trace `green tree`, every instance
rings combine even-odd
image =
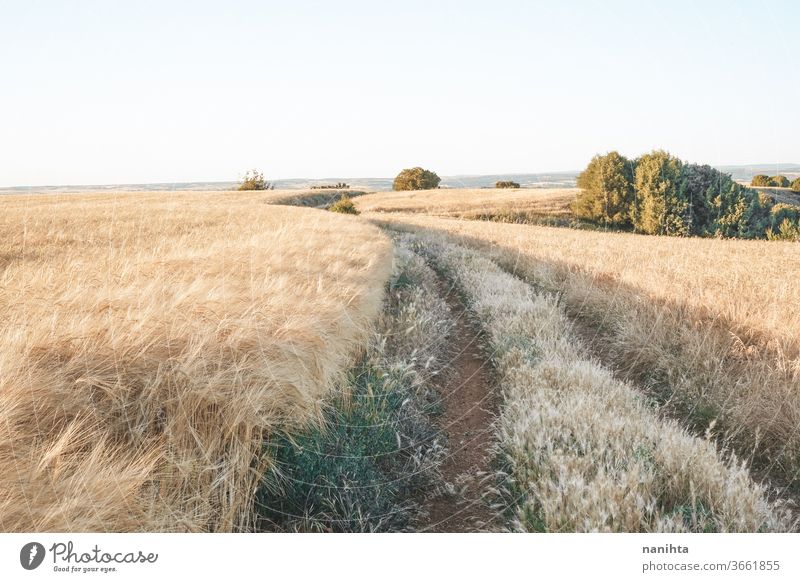
[[[794,223],[787,219],[785,219],[779,226],[777,232],[770,227],[767,231],[767,239],[772,240],[800,241],[800,226],[798,223]]]
[[[792,191],[793,192],[800,193],[800,177],[797,178],[791,182],[790,187]]]
[[[510,188],[511,189],[515,189],[520,188],[520,184],[516,182],[512,181],[497,181],[495,185],[496,188],[506,189]]]
[[[577,217],[611,226],[627,226],[631,224],[631,211],[634,198],[633,177],[633,163],[615,150],[604,155],[595,155],[584,171],[578,176],[577,184],[581,191],[571,207]]]
[[[709,192],[713,192],[721,186],[725,181],[730,180],[729,176],[720,172],[708,165],[687,164],[683,165],[678,199],[688,201],[689,219],[688,217],[689,234],[698,235],[706,234],[710,226],[711,220],[711,212],[709,200]]]
[[[257,170],[247,171],[238,189],[241,191],[250,190],[270,190],[274,188],[274,185],[266,181],[263,174]]]
[[[751,186],[756,187],[765,187],[769,186],[769,180],[770,180],[769,176],[762,174],[758,174],[753,177],[751,181]]]
[[[393,190],[397,191],[410,190],[418,190],[433,189],[437,188],[441,180],[437,174],[431,171],[417,167],[402,170],[395,178],[393,184]]]
[[[741,185],[733,181],[729,176],[725,175],[727,179],[722,181],[719,188],[709,191],[708,196],[713,219],[708,232],[717,236],[731,238],[764,238],[766,229],[770,222],[770,212],[774,203],[772,197]]]
[[[778,203],[772,207],[770,215],[770,229],[775,230],[779,228],[781,224],[787,221],[792,224],[800,225],[800,206],[782,203]]]
[[[635,200],[633,216],[634,227],[637,231],[650,234],[681,236],[690,234],[692,217],[690,205],[680,188],[683,172],[683,162],[663,150],[656,150],[643,156],[637,161],[634,180],[635,190]]]
[[[772,187],[780,187],[782,188],[789,187],[790,184],[789,179],[782,175],[777,175],[769,178],[769,182],[768,185]]]

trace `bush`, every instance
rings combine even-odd
[[[582,190],[570,207],[577,218],[605,226],[627,227],[632,224],[635,231],[647,234],[679,236],[695,235],[740,238],[766,238],[768,228],[777,233],[788,211],[782,209],[780,217],[775,215],[775,201],[770,195],[736,183],[730,176],[707,165],[688,164],[662,150],[656,150],[631,162],[616,152],[594,157],[586,168],[578,177],[577,184]],[[784,176],[769,177],[759,174],[753,178],[752,184],[767,184],[772,180],[780,184],[789,185]],[[797,224],[795,215],[789,215],[790,223]],[[796,183],[800,191],[800,178]]]
[[[691,214],[689,201],[679,189],[684,174],[682,161],[663,150],[657,150],[638,158],[635,175],[636,203],[634,207],[633,221],[637,231],[649,234],[686,236],[691,230]]]
[[[767,230],[767,238],[770,240],[796,241],[800,241],[800,225],[792,222],[788,219],[784,219],[778,227],[778,231],[776,232],[771,228]]]
[[[357,215],[359,212],[350,198],[346,194],[343,197],[329,207],[329,211],[341,213]]]
[[[441,180],[437,174],[431,171],[418,167],[407,169],[403,169],[394,180],[393,185],[393,190],[398,191],[434,189],[438,187]]]
[[[759,174],[754,176],[751,181],[751,186],[756,187],[765,187],[769,186],[769,180],[770,180],[769,176],[763,174]]]
[[[350,186],[347,183],[339,182],[333,185],[329,184],[311,186],[310,189],[314,190],[335,189],[349,189]]]
[[[789,179],[782,175],[777,175],[769,178],[769,186],[774,187],[779,187],[784,188],[789,187],[790,184]]]
[[[496,188],[508,188],[515,189],[520,188],[520,184],[516,182],[512,181],[497,181],[495,185]]]
[[[256,190],[270,190],[274,189],[274,185],[266,181],[263,174],[255,170],[246,172],[242,182],[239,186],[239,191]]]
[[[585,170],[578,176],[577,184],[582,191],[571,207],[578,218],[599,222],[607,226],[625,226],[630,224],[634,190],[633,185],[633,163],[615,150],[605,155],[598,155],[593,158]]]
[[[793,181],[792,182],[790,186],[792,191],[795,192],[800,193],[800,176]]]

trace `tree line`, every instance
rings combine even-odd
[[[654,150],[635,159],[629,159],[615,151],[595,156],[576,180],[581,191],[571,208],[578,218],[605,226],[648,234],[674,236],[712,236],[730,238],[800,239],[800,206],[777,203],[772,196],[737,183],[730,176],[709,166],[687,163],[663,150]]]
[[[759,174],[752,177],[751,186],[756,187],[766,187],[789,188],[794,192],[800,193],[800,176],[791,182],[786,176],[781,175],[771,176],[771,177],[764,174]]]

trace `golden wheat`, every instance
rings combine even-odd
[[[795,243],[671,238],[444,219],[412,215],[375,213],[372,218],[400,228],[446,232],[466,244],[477,247],[508,270],[521,275],[543,289],[559,293],[569,314],[584,326],[586,339],[622,376],[652,389],[682,416],[690,418],[699,430],[723,431],[722,436],[763,471],[774,476],[785,486],[795,486],[800,466],[800,290],[795,282],[800,271],[800,260]]]
[[[391,270],[391,242],[373,227],[340,215],[267,205],[281,192],[228,193],[224,192],[15,196],[0,198],[0,437],[0,529],[31,531],[241,530],[250,526],[252,494],[268,460],[259,457],[263,439],[275,430],[291,430],[318,417],[318,403],[360,347],[371,323],[380,311],[384,284]]]
[[[420,235],[417,246],[455,282],[487,333],[487,342],[500,377],[504,401],[498,425],[498,441],[509,471],[506,496],[515,512],[514,528],[526,531],[781,531],[791,527],[788,518],[766,501],[765,492],[751,480],[746,469],[737,464],[721,462],[712,443],[689,435],[674,422],[661,420],[634,388],[615,379],[610,372],[586,356],[555,294],[535,292],[532,287],[501,269],[479,252],[448,243],[443,235]]]
[[[460,216],[472,218],[481,213],[513,210],[560,216],[565,216],[569,213],[568,205],[577,195],[578,189],[486,189],[445,189],[417,191],[384,192],[369,194],[353,200],[360,212],[402,212],[423,213],[438,216]]]

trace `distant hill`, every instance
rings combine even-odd
[[[800,177],[800,164],[786,163],[779,163],[777,164],[757,164],[733,166],[718,166],[717,169],[730,174],[734,180],[749,182],[754,175],[763,174],[770,176],[781,174],[786,176],[791,179],[795,177]]]
[[[238,182],[187,182],[140,184],[87,185],[17,187],[0,188],[0,193],[57,193],[122,190],[137,191],[168,191],[229,190],[236,189]],[[544,173],[442,176],[441,188],[485,188],[494,187],[495,182],[502,180],[511,180],[519,183],[523,187],[551,188],[556,187],[575,187],[578,171]],[[316,186],[345,182],[352,189],[360,189],[370,191],[382,191],[391,190],[393,178],[351,178],[333,177],[322,179],[310,179],[302,178],[273,180],[276,189],[306,189]],[[755,174],[765,174],[770,175],[783,174],[791,179],[800,176],[800,164],[780,163],[782,164],[758,164],[731,166],[715,166],[719,170],[730,174],[734,180],[748,182]]]

